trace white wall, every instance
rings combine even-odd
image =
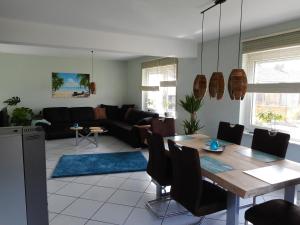
[[[203,101],[204,105],[198,114],[201,122],[205,127],[201,132],[205,133],[211,136],[216,136],[219,120],[228,121],[234,123],[239,123],[240,102],[230,100],[226,85],[226,88],[223,99],[219,101],[209,98],[207,94]],[[178,71],[177,100],[192,92],[193,81],[197,73],[200,73],[200,57],[193,59],[179,59]],[[238,35],[235,35],[223,38],[221,41],[220,58],[220,71],[224,72],[225,82],[227,86],[227,80],[232,69],[237,67]],[[127,101],[132,102],[140,106],[141,104],[141,92],[139,88],[141,84],[141,62],[147,61],[149,58],[140,58],[128,62],[128,96]],[[217,52],[217,40],[205,42],[203,62],[203,70],[209,80],[212,73],[216,70]],[[300,19],[297,21],[291,21],[291,22],[249,32],[243,35],[243,39],[246,39],[269,34],[286,31],[293,29],[299,28]],[[290,144],[287,156],[289,158],[300,162],[300,145]],[[178,117],[176,123],[177,132],[182,134],[182,120],[188,116],[178,105],[177,112]],[[251,142],[251,136],[244,135],[243,140],[244,145],[249,146]]]
[[[22,101],[20,105],[32,108],[37,112],[45,107],[60,106],[95,106],[102,103],[113,104],[121,104],[125,102],[127,86],[127,63],[119,61],[94,60],[94,77],[97,87],[97,91],[96,95],[92,95],[88,98],[82,98],[78,99],[72,98],[52,98],[51,81],[51,72],[68,72],[91,73],[91,61],[87,58],[67,58],[43,56],[4,54],[0,54],[0,107],[6,106],[2,102],[11,96],[19,96]]]

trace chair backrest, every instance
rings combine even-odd
[[[165,150],[163,137],[160,135],[149,131],[147,137],[148,146],[149,152],[149,158],[147,168],[147,173],[157,182],[161,185],[163,186],[168,185],[170,185],[171,174],[172,174],[171,160],[166,154],[166,150]]]
[[[171,154],[171,157],[173,177],[171,189],[171,197],[176,201],[182,205],[192,213],[195,213],[197,208],[200,204],[202,192],[202,179],[200,162],[198,150],[187,147],[180,147],[176,145],[174,141],[168,140],[169,149]]]
[[[278,132],[274,133],[275,134],[269,132],[268,130],[255,128],[251,148],[257,150],[274,155],[280,157],[284,158],[286,155],[287,150],[290,138],[290,135],[285,133]]]
[[[244,126],[239,124],[229,124],[231,123],[221,121],[219,124],[218,132],[217,137],[219,139],[229,142],[239,145],[241,144],[242,136],[243,136]]]
[[[162,137],[175,136],[175,122],[174,118],[166,118],[163,120],[162,120],[158,118],[153,118],[151,121],[151,129],[153,133],[156,133],[161,135]]]

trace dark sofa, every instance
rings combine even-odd
[[[158,117],[158,114],[149,112],[139,111],[141,110],[131,109],[127,114],[126,111],[128,107],[124,106],[120,108],[117,106],[112,106],[102,105],[102,107],[106,108],[107,119],[96,120],[95,118],[94,109],[91,107],[75,107],[69,108],[65,107],[61,107],[43,108],[43,117],[51,123],[51,126],[43,125],[46,135],[46,140],[55,139],[75,137],[75,132],[69,129],[76,123],[83,127],[99,126],[103,126],[108,129],[109,133],[114,136],[129,144],[133,147],[140,147],[142,144],[139,137],[139,132],[135,125],[139,125],[150,124],[152,118]]]

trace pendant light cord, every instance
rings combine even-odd
[[[220,38],[221,30],[220,32],[221,28],[221,23],[222,9],[222,5],[220,2],[220,7],[219,22],[219,31],[218,46],[218,51],[217,66],[217,72],[219,72],[219,66],[220,52]]]
[[[93,74],[93,69],[94,65],[93,67],[94,61],[93,63],[94,59],[94,51],[93,50],[91,51],[92,55],[92,80],[93,82],[93,78],[94,72]]]
[[[205,15],[203,14],[205,14],[203,11],[202,16],[202,33],[201,31],[202,35],[201,52],[201,74],[203,74],[203,59],[204,43],[204,21]]]
[[[241,51],[241,40],[242,28],[243,12],[243,4],[244,0],[241,0],[241,8],[240,21],[240,25],[239,30],[240,28],[239,35],[239,44],[238,59],[238,68],[240,68],[240,59],[241,55],[240,57]]]

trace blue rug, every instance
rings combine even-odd
[[[52,175],[52,178],[90,175],[105,174],[126,172],[145,171],[147,167],[147,161],[143,155],[139,150],[135,152],[128,152],[110,153],[94,154],[72,155],[63,155],[60,159]]]

